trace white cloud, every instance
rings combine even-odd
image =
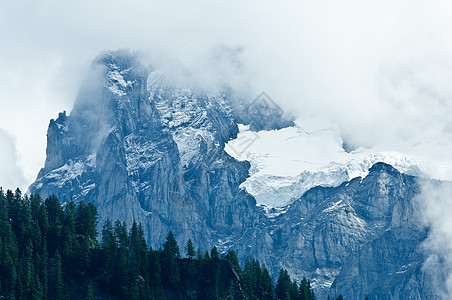
[[[0,147],[1,151],[0,160],[0,185],[4,190],[9,189],[15,190],[18,187],[22,189],[25,187],[26,182],[21,169],[17,166],[17,155],[14,143],[14,138],[4,130],[0,127]]]
[[[426,252],[427,258],[423,266],[423,270],[432,277],[432,284],[434,284],[437,291],[445,299],[450,299],[452,294],[452,220],[449,215],[452,211],[452,185],[448,184],[440,184],[428,182],[422,182],[422,192],[417,199],[417,203],[420,211],[419,219],[429,228],[428,238],[423,242],[422,249]]]
[[[357,0],[247,1],[174,0],[88,1],[25,0],[21,1],[0,1],[0,127],[12,134],[0,130],[0,159],[2,163],[0,184],[16,187],[32,182],[45,159],[45,135],[49,120],[65,109],[69,112],[91,60],[102,50],[127,47],[145,51],[154,63],[165,57],[175,57],[198,74],[200,79],[210,81],[214,75],[257,93],[264,90],[287,111],[294,111],[319,128],[328,127],[329,123],[342,130],[341,134],[350,144],[368,146],[378,150],[396,150],[450,162],[452,150],[452,36],[452,2],[444,0],[397,0],[361,1]],[[212,66],[211,54],[220,44],[235,50],[225,56],[240,60],[239,68],[229,66],[227,58]],[[452,209],[446,204],[447,214],[431,214],[431,219],[446,220]],[[451,176],[452,169],[438,168],[446,177]],[[450,251],[450,244],[446,244],[437,246]],[[11,140],[11,135],[16,137],[15,144]]]
[[[209,81],[214,75],[257,93],[264,90],[286,110],[295,111],[300,115],[332,123],[342,130],[342,135],[351,145],[378,146],[383,150],[401,150],[414,154],[447,158],[452,149],[451,120],[452,39],[450,35],[452,6],[449,1],[361,1],[355,0],[333,1],[228,1],[222,2],[202,0],[190,1],[161,0],[145,1],[82,1],[30,0],[9,2],[2,1],[0,13],[0,39],[3,46],[0,50],[0,125],[17,137],[16,145],[27,182],[31,182],[43,164],[45,153],[45,134],[49,119],[56,117],[59,111],[71,109],[78,88],[92,60],[100,51],[125,47],[133,48],[146,52],[152,62],[158,62],[164,57],[176,58],[193,70],[201,80]],[[231,67],[227,58],[212,64],[212,50],[241,64]],[[235,50],[224,53],[227,48]]]

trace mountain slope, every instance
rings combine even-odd
[[[148,69],[141,65],[133,53],[121,51],[101,55],[94,63],[87,80],[82,88],[70,116],[62,112],[57,119],[50,122],[47,138],[47,159],[35,182],[30,187],[30,192],[45,195],[57,194],[62,201],[83,199],[96,204],[102,220],[108,218],[142,222],[146,232],[153,232],[149,240],[152,245],[161,244],[163,236],[171,229],[177,232],[177,238],[184,243],[190,237],[202,248],[207,247],[215,242],[219,236],[242,230],[250,226],[260,218],[260,213],[250,208],[254,206],[254,199],[239,189],[239,185],[248,176],[249,163],[236,161],[224,152],[224,143],[237,135],[238,129],[231,110],[232,104],[226,102],[221,93],[212,94],[176,85],[168,75],[158,70]]]
[[[70,116],[62,112],[57,119],[50,122],[47,138],[47,159],[35,182],[29,188],[30,193],[39,193],[44,197],[55,193],[62,202],[72,199],[93,202],[98,209],[101,223],[106,219],[142,222],[149,244],[154,247],[162,244],[167,233],[172,229],[181,245],[191,238],[197,247],[208,249],[215,245],[222,251],[233,247],[241,260],[248,256],[256,257],[276,274],[282,266],[299,279],[304,276],[311,278],[320,299],[328,293],[345,295],[352,299],[373,295],[383,299],[410,295],[413,299],[433,297],[434,293],[429,287],[429,280],[421,268],[424,258],[418,247],[427,235],[426,230],[417,225],[415,198],[420,191],[416,178],[401,173],[388,164],[376,163],[365,178],[355,178],[336,187],[314,187],[297,200],[285,207],[282,214],[269,214],[256,205],[256,199],[239,187],[249,176],[250,164],[246,161],[239,161],[227,154],[224,149],[227,142],[237,137],[239,124],[249,124],[253,130],[282,128],[293,124],[274,109],[268,111],[256,102],[249,106],[229,90],[214,92],[192,87],[189,81],[180,79],[177,66],[169,71],[156,70],[142,65],[135,54],[127,51],[106,52],[95,60],[87,80],[80,92]]]

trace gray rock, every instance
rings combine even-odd
[[[196,246],[204,250],[216,245],[222,252],[234,248],[242,262],[248,255],[258,259],[276,275],[282,266],[300,280],[305,276],[312,280],[319,299],[325,299],[327,295],[343,294],[346,299],[410,299],[436,299],[433,279],[421,269],[425,258],[419,246],[429,233],[417,223],[414,197],[420,192],[416,178],[402,174],[390,166],[382,163],[374,165],[365,179],[357,178],[333,188],[317,187],[310,190],[287,208],[287,212],[275,217],[268,217],[251,196],[238,187],[248,176],[249,163],[237,161],[224,152],[224,144],[238,134],[238,122],[249,124],[256,129],[280,128],[293,124],[273,107],[266,113],[266,106],[255,101],[249,106],[250,114],[244,114],[245,105],[231,90],[208,92],[179,83],[168,73],[143,66],[132,51],[106,52],[96,59],[69,117],[61,112],[57,119],[50,121],[47,137],[47,156],[45,165],[29,189],[29,193],[40,193],[43,198],[55,193],[62,202],[70,200],[92,202],[98,208],[101,225],[106,219],[141,222],[152,247],[160,247],[171,229],[181,245],[191,238]],[[259,118],[264,115],[265,125]]]

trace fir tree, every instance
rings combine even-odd
[[[162,279],[169,283],[173,288],[179,284],[180,280],[179,268],[177,258],[181,257],[180,256],[180,251],[177,242],[174,237],[174,236],[171,230],[167,237],[163,247],[163,252],[162,261],[163,265],[162,272]]]
[[[65,287],[63,279],[62,259],[58,251],[56,251],[55,256],[49,260],[49,264],[48,295],[48,300],[61,300],[65,299]]]
[[[192,242],[191,239],[189,239],[184,249],[185,249],[187,257],[190,259],[193,259],[195,256],[196,255],[194,247]]]
[[[226,260],[230,262],[236,272],[240,272],[240,269],[239,260],[234,250],[229,250],[226,255],[225,258]]]
[[[87,285],[85,293],[84,300],[95,300],[95,296],[94,287],[92,280],[89,280]]]
[[[281,269],[279,275],[278,282],[277,280],[276,290],[275,292],[278,299],[287,300],[285,299],[289,300],[290,298],[290,292],[292,285],[292,283],[289,275],[288,274],[287,270],[283,269]]]
[[[180,257],[180,252],[179,247],[176,240],[175,239],[174,235],[171,230],[166,238],[166,241],[163,246],[163,250],[165,254],[166,254],[170,257]]]
[[[213,246],[212,250],[211,251],[211,258],[215,260],[221,259],[220,258],[220,256],[218,251],[216,247],[217,246]]]

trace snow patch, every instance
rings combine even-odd
[[[254,196],[258,206],[264,206],[269,212],[271,208],[283,208],[298,199],[308,190],[316,186],[337,186],[356,177],[364,178],[368,173],[371,166],[378,162],[384,162],[390,164],[401,172],[411,175],[438,178],[440,163],[436,163],[417,156],[399,152],[360,148],[351,152],[346,152],[342,147],[343,142],[338,129],[328,128],[308,132],[297,122],[296,126],[276,130],[253,132],[247,126],[239,125],[240,131],[236,140],[232,140],[226,145],[225,150],[228,154],[241,161],[249,161],[251,165],[250,176],[241,186]],[[258,137],[240,153],[230,150],[234,143],[239,139],[243,140],[257,134]]]
[[[54,185],[61,187],[66,184],[66,182],[75,180],[83,175],[86,171],[87,173],[88,168],[93,168],[95,164],[95,154],[91,154],[84,160],[76,160],[78,161],[69,160],[66,164],[59,168],[53,170],[45,175],[46,178],[52,180]],[[41,182],[37,187],[37,190],[43,186]]]
[[[337,206],[338,208],[338,205],[342,203],[342,200],[337,201],[339,202],[333,203],[333,205],[323,210],[323,214],[324,213],[330,212],[336,209]]]
[[[127,94],[126,93],[118,89],[117,85],[113,84],[107,88],[114,94],[119,96],[123,96]]]
[[[110,68],[114,70],[109,70],[107,74],[107,83],[106,87],[114,94],[120,97],[125,96],[127,93],[121,90],[133,85],[133,82],[129,81],[126,82],[124,79],[123,74],[129,70],[127,69],[122,71],[118,71],[118,67],[115,65],[110,65]]]

